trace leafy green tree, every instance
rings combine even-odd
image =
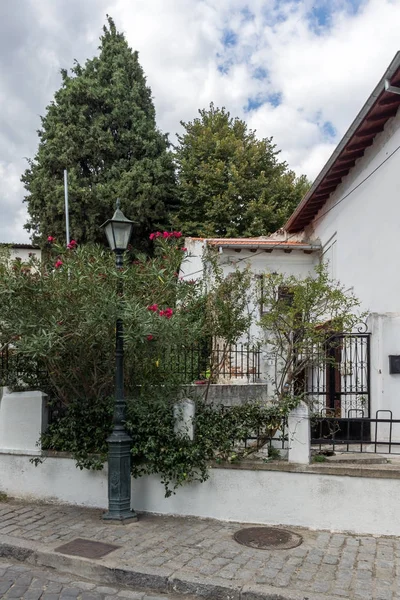
[[[315,267],[315,271],[303,278],[276,273],[265,273],[259,280],[259,290],[262,313],[260,324],[266,340],[266,349],[272,360],[268,377],[271,384],[271,392],[278,401],[282,401],[287,395],[297,396],[302,399],[305,386],[310,369],[323,369],[328,364],[336,364],[326,349],[340,346],[340,341],[335,335],[350,331],[367,317],[367,313],[359,313],[360,302],[356,296],[337,281],[329,279],[327,265],[321,264]],[[314,403],[314,398],[310,394],[307,399],[310,403]]]
[[[179,225],[185,235],[233,237],[266,235],[279,229],[310,186],[305,176],[297,178],[284,162],[279,162],[276,147],[272,142],[272,138],[257,139],[255,132],[248,129],[246,123],[238,118],[231,118],[230,113],[211,104],[209,110],[199,110],[200,117],[188,123],[182,122],[185,132],[179,136],[175,154],[178,171],[180,195]]]
[[[28,193],[24,200],[28,205],[29,220],[25,226],[36,242],[44,242],[49,234],[62,241],[65,237],[63,170],[68,168],[70,200],[69,204],[71,236],[81,243],[92,242],[104,243],[104,237],[98,227],[113,214],[116,197],[120,198],[129,217],[136,223],[132,245],[146,249],[150,230],[165,228],[176,207],[176,186],[174,166],[167,137],[157,129],[151,92],[138,59],[138,53],[131,50],[123,34],[118,32],[112,19],[108,16],[108,23],[101,38],[100,54],[82,65],[76,62],[70,73],[62,69],[62,84],[48,108],[39,131],[39,147],[36,155],[23,175],[22,180]]]

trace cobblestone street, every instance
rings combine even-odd
[[[6,600],[10,599],[35,600],[160,600],[158,596],[147,595],[143,592],[118,588],[93,582],[78,580],[73,575],[59,574],[54,571],[36,568],[0,559],[0,598]],[[173,597],[163,596],[167,600]]]
[[[32,556],[24,559],[32,561],[36,551],[58,569],[58,563],[66,571],[69,558],[53,551],[61,544],[77,538],[113,543],[119,547],[101,560],[80,560],[83,566],[95,564],[96,568],[102,567],[112,573],[117,569],[130,573],[146,574],[146,580],[160,592],[178,590],[190,594],[190,585],[184,582],[196,582],[233,591],[231,597],[244,597],[254,586],[267,597],[265,590],[275,590],[280,598],[291,598],[290,593],[296,593],[296,598],[341,598],[371,600],[400,600],[400,538],[349,535],[289,528],[303,535],[303,544],[290,550],[265,551],[242,546],[233,539],[233,534],[244,525],[210,520],[142,515],[137,523],[122,525],[101,521],[101,511],[51,505],[33,505],[7,502],[0,505],[0,554],[10,557],[10,547],[32,548]],[[46,600],[56,600],[59,596],[42,596]],[[26,599],[37,600],[34,592]],[[11,590],[6,598],[16,597]]]

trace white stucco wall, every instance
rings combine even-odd
[[[165,514],[204,517],[251,523],[295,525],[317,529],[386,535],[400,535],[400,520],[398,516],[398,500],[400,493],[400,479],[337,476],[305,472],[290,472],[266,470],[218,469],[210,470],[209,481],[184,486],[168,499],[164,498],[164,488],[157,476],[146,477],[132,481],[132,505],[136,510]],[[43,464],[36,467],[29,462],[29,456],[0,454],[0,490],[14,497],[67,503],[90,507],[107,508],[107,470],[96,472],[76,469],[73,459],[48,457]]]
[[[389,155],[400,145],[400,113],[388,122],[384,131],[377,135],[373,144],[357,162],[355,166],[345,178],[316,217],[309,232],[313,238],[319,239],[328,258],[333,259],[335,275],[345,285],[354,288],[354,292],[362,301],[363,308],[368,311],[381,313],[390,312],[400,312],[400,277],[396,276],[395,268],[400,248],[400,205],[399,201],[400,185],[398,174],[400,166],[400,151],[388,159]],[[331,248],[333,242],[336,242],[333,254]],[[361,183],[369,175],[369,179]],[[386,163],[381,165],[387,159]]]
[[[103,508],[107,507],[108,484],[107,479],[107,465],[103,471],[91,471],[78,469],[75,465],[75,461],[69,458],[56,458],[50,457],[44,458],[43,464],[36,466],[30,462],[32,455],[22,454],[10,454],[0,450],[0,491],[17,498],[41,500],[52,502],[59,502],[90,507],[98,507]]]
[[[21,262],[25,262],[29,261],[30,257],[29,255],[35,256],[38,259],[42,258],[41,257],[41,250],[37,249],[14,248],[12,248],[10,254],[11,254],[11,258],[16,259],[14,258],[19,258],[23,261]]]
[[[0,247],[0,251],[6,252],[13,261],[17,258],[20,258],[22,262],[28,262],[30,258],[30,255],[35,257],[40,260],[41,256],[41,250],[37,248],[22,248],[5,245],[5,246]]]
[[[38,441],[42,433],[46,430],[48,423],[48,418],[47,395],[39,391],[14,392],[10,394],[7,388],[0,388],[0,452],[18,452],[23,451],[29,454],[40,454],[42,450],[38,446]]]
[[[313,239],[319,239],[323,248],[324,258],[330,261],[331,274],[348,288],[352,289],[361,302],[363,311],[380,314],[379,320],[375,317],[369,318],[369,327],[371,332],[371,416],[375,416],[375,410],[391,409],[395,418],[400,419],[400,376],[389,375],[388,354],[400,354],[400,278],[397,274],[396,267],[400,250],[400,183],[398,177],[400,165],[400,151],[388,158],[400,144],[400,113],[395,117],[389,120],[383,132],[377,135],[372,146],[368,148],[316,217],[307,232]]]

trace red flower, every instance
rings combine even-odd
[[[55,241],[55,237],[51,236],[48,236],[47,240],[49,243],[53,243]]]
[[[152,304],[154,305],[149,305],[147,308],[147,310],[154,312],[157,312],[158,308],[158,305],[156,304]]]
[[[178,238],[182,237],[182,233],[180,232],[175,231],[172,233],[173,237]]]
[[[68,249],[73,249],[77,246],[77,242],[75,240],[71,240],[67,246]]]
[[[160,310],[159,312],[159,316],[164,316],[165,315],[165,311],[164,310]]]
[[[147,339],[148,341],[152,341],[154,338],[154,336],[150,334],[148,336],[147,334]]]
[[[166,309],[159,312],[159,316],[164,316],[169,319],[170,318],[171,318],[173,314],[173,310],[170,308],[166,308]]]
[[[163,239],[164,237],[165,239],[171,237],[171,234],[169,232],[165,231],[164,231],[162,235],[163,235]]]
[[[185,247],[181,248],[182,253],[183,252],[186,252],[188,250],[186,249],[188,248]]]
[[[60,268],[63,264],[63,262],[59,259],[58,259],[55,264],[55,268]]]

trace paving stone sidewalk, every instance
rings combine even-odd
[[[101,521],[102,511],[65,506],[26,504],[11,501],[0,504],[0,555],[18,557],[31,562],[78,573],[82,577],[109,577],[108,581],[116,581],[162,592],[168,591],[237,600],[253,600],[259,598],[306,600],[327,599],[400,600],[400,538],[349,535],[288,528],[301,534],[305,540],[299,547],[289,550],[262,551],[239,545],[232,537],[239,528],[251,525],[199,519],[142,515],[137,523],[123,525]],[[112,543],[120,547],[102,559],[94,560],[73,558],[54,552],[56,547],[76,538],[81,538]]]

